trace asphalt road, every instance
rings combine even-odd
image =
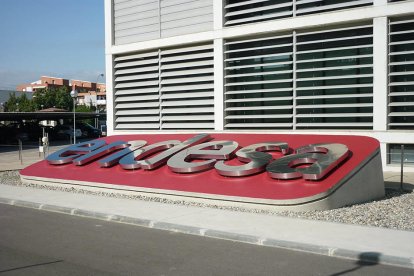
[[[414,275],[414,270],[371,263],[365,263],[275,248],[252,245],[223,240],[207,238],[104,221],[0,204],[0,275],[201,275],[371,275]]]

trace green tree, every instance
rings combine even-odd
[[[95,108],[96,109],[94,106],[78,105],[76,107],[76,112],[95,112]],[[93,125],[94,123],[94,119],[90,118],[91,119],[86,119],[82,120],[82,122],[87,123]]]
[[[72,110],[72,99],[68,90],[67,87],[52,87],[50,88],[40,89],[35,92],[33,100],[35,106],[37,110],[55,107],[67,110]]]
[[[15,111],[24,112],[31,112],[35,110],[35,108],[34,104],[32,100],[28,99],[26,94],[23,94],[17,97],[14,92],[13,94],[10,94],[10,96],[8,100],[5,104],[5,111],[8,112],[17,112]]]
[[[82,105],[77,105],[76,108],[76,112],[95,112],[95,110],[96,108],[92,106]]]

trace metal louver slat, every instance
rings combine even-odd
[[[246,23],[257,21],[265,21],[267,20],[279,18],[291,16],[293,13],[293,12],[289,10],[290,11],[278,12],[265,15],[261,15],[253,17],[248,17],[240,19],[231,20],[227,20],[225,23],[226,26],[233,25],[237,25],[241,24]]]
[[[273,114],[269,115],[233,115],[225,116],[225,119],[264,119],[281,118],[291,118],[294,116],[291,114],[282,114],[278,115],[276,114]]]
[[[146,94],[151,93],[158,93],[158,87],[154,88],[150,88],[132,89],[128,89],[116,90],[115,92],[115,96],[128,95]]]
[[[120,117],[116,118],[116,121],[117,123],[122,122],[146,122],[148,121],[157,122],[159,121],[159,117],[157,116],[142,116],[138,117],[135,116],[131,117]]]
[[[158,115],[159,113],[158,109],[134,109],[132,110],[117,110],[115,113],[116,116],[120,116],[116,118],[118,119],[122,117],[122,119],[124,115],[132,116],[133,115]]]
[[[349,104],[317,104],[301,105],[297,105],[296,108],[299,109],[315,109],[322,108],[320,109],[339,108],[348,108],[367,107],[371,107],[374,105],[371,103],[351,103]]]
[[[388,95],[389,100],[388,127],[391,129],[414,129],[414,73],[413,69],[414,61],[414,42],[413,38],[414,28],[414,20],[398,19],[397,18],[389,20],[389,83]]]
[[[195,114],[204,113],[213,113],[214,111],[214,107],[210,106],[212,107],[195,107],[177,108],[173,107],[173,108],[164,109],[162,110],[162,114],[186,114],[186,112]]]
[[[181,100],[177,101],[173,100],[167,101],[168,100],[162,101],[161,106],[163,107],[167,107],[171,106],[174,107],[193,106],[200,106],[211,105],[211,106],[214,104],[213,99],[203,100],[191,100],[185,99],[187,100]],[[187,115],[190,120],[190,114],[187,114]]]
[[[358,127],[361,128],[372,128],[373,124],[374,123],[351,122],[353,123],[339,122],[341,123],[297,123],[298,127],[309,128],[313,128],[311,127],[318,128],[337,129],[346,128],[346,129]]]
[[[240,6],[253,4],[258,3],[268,2],[270,0],[252,0],[248,1],[238,2],[235,3],[226,5],[225,8],[229,8],[238,7]]]
[[[213,129],[214,127],[214,123],[210,122],[204,122],[206,123],[201,122],[187,123],[182,122],[176,123],[171,123],[167,122],[169,123],[163,123],[162,126],[163,129]]]
[[[136,96],[132,96],[116,97],[115,102],[127,102],[140,101],[157,100],[159,99],[159,96],[157,95],[153,95],[149,94],[151,95]]]
[[[135,123],[131,124],[127,123],[117,123],[116,126],[118,130],[127,129],[133,130],[140,129],[144,130],[147,129],[159,129],[159,124],[158,122],[156,123]]]
[[[239,124],[235,123],[229,123],[231,124],[226,124],[225,127],[230,129],[233,128],[245,128],[249,129],[266,128],[290,128],[292,127],[292,123],[243,123]]]
[[[294,107],[291,105],[276,105],[274,106],[253,106],[235,107],[229,107],[225,108],[225,111],[248,111],[257,110],[255,111],[265,110],[269,111],[270,110],[290,110]],[[235,116],[237,115],[232,115]]]
[[[292,97],[270,97],[266,98],[251,98],[233,99],[229,99],[224,101],[227,103],[232,103],[253,102],[258,102],[277,101],[282,101],[291,100],[294,98]]]
[[[163,115],[161,119],[164,121],[162,122],[171,121],[187,121],[188,119],[186,115]],[[210,121],[214,120],[214,115],[196,115],[198,116],[194,116],[193,120],[196,121]]]
[[[150,79],[154,79],[158,78],[158,73],[153,73],[149,74],[145,74],[130,76],[116,77],[115,80],[116,82],[125,81],[135,80]]]
[[[211,97],[211,93],[214,91],[209,91],[207,92],[191,92],[181,93],[163,94],[161,97],[162,100],[167,99],[178,99],[197,98],[206,98]]]
[[[333,4],[324,6],[318,6],[306,8],[301,8],[300,4],[302,4],[301,2],[297,2],[298,9],[297,11],[297,15],[307,13],[318,12],[318,13],[324,10],[335,10],[343,8],[349,8],[355,6],[367,5],[372,4],[373,0],[360,0],[358,1],[347,1],[344,3]]]
[[[273,9],[289,7],[293,5],[292,4],[291,2],[287,2],[287,3],[278,4],[274,5],[270,5],[262,7],[255,8],[251,8],[247,10],[242,10],[231,12],[226,13],[225,16],[225,17],[229,17],[237,15],[248,14],[250,14],[256,12],[260,12]]]
[[[125,69],[121,69],[115,70],[115,75],[121,75],[137,73],[142,73],[154,71],[158,71],[158,66],[145,66],[147,67],[129,68]]]
[[[150,64],[156,64],[158,63],[158,59],[154,59],[156,58],[152,59],[146,59],[130,61],[120,62],[115,64],[114,68],[120,68],[136,66],[144,66]]]
[[[372,117],[373,115],[373,113],[324,113],[320,114],[316,113],[311,113],[313,114],[297,114],[296,117],[301,118],[311,118],[320,117],[325,118],[340,117],[338,118],[347,117],[352,117],[350,118],[357,117]]]

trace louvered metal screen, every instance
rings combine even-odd
[[[302,129],[311,128],[336,129],[372,129],[373,106],[372,43],[372,25],[365,25],[310,32],[271,37],[256,38],[233,41],[227,41],[225,45],[225,128],[276,128]]]
[[[212,30],[213,28],[213,0],[114,0],[113,5],[114,13],[114,44],[119,45],[173,36]]]
[[[214,97],[213,48],[212,44],[175,49],[166,49],[143,53],[122,55],[115,57],[115,86],[115,129],[119,130],[126,129],[214,129],[214,109],[213,105]]]
[[[214,87],[213,44],[161,51],[161,115],[162,129],[214,129]]]
[[[389,123],[388,125],[390,129],[414,129],[414,18],[410,18],[408,19],[395,19],[390,21],[389,26],[389,115]]]
[[[373,48],[372,25],[344,28],[297,34],[296,54],[296,128],[363,128],[372,129],[373,113]]]
[[[267,38],[259,38],[235,41],[227,41],[225,44],[226,51],[225,66],[225,128],[292,128],[293,104],[293,92],[292,69],[293,59],[292,54],[293,48],[292,35],[286,35]]]
[[[115,83],[114,87],[115,93],[115,121],[116,129],[159,129],[160,125],[159,106],[160,106],[159,85],[159,50],[141,54],[134,54],[119,56],[114,59],[115,64],[114,79]]]
[[[373,0],[355,0],[351,1],[333,0],[299,0],[295,1],[279,0],[246,0],[242,1],[236,0],[227,0],[225,7],[225,26],[230,26],[264,21],[302,15],[350,8],[363,6],[372,5]]]

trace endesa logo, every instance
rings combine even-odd
[[[182,142],[178,140],[169,140],[147,145],[147,141],[143,140],[123,141],[116,141],[108,144],[103,140],[95,140],[70,146],[54,153],[47,157],[48,164],[57,165],[72,163],[77,166],[82,166],[99,159],[98,163],[100,167],[108,168],[118,164],[125,170],[141,169],[146,170],[154,170],[167,163],[168,168],[174,173],[196,173],[215,168],[218,173],[223,176],[242,177],[262,172],[266,170],[271,178],[280,179],[292,179],[302,177],[309,180],[319,180],[338,167],[350,154],[346,145],[338,143],[322,143],[306,145],[292,150],[287,142],[277,141],[265,142],[252,144],[240,149],[239,144],[235,141],[224,140],[220,141],[209,141],[213,139],[207,134],[200,134]],[[232,159],[235,155],[239,161],[247,164],[239,165],[229,165],[222,161]],[[269,151],[277,151],[286,156],[274,160]],[[309,163],[310,167],[302,168],[297,167]],[[114,152],[116,153],[102,159],[102,157]],[[206,160],[199,162],[191,162],[195,160]],[[156,153],[154,157],[146,158]]]
[[[66,185],[76,185],[134,191],[149,194],[181,196],[208,199],[264,204],[276,206],[293,206],[308,203],[313,206],[317,201],[330,200],[331,195],[339,196],[342,189],[352,200],[341,200],[340,204],[329,204],[323,208],[331,208],[379,196],[381,187],[371,188],[378,182],[383,188],[382,171],[379,153],[379,142],[373,138],[360,136],[257,134],[215,133],[213,134],[161,134],[117,135],[69,146],[49,155],[46,159],[30,166],[21,171],[22,180],[27,182]],[[366,196],[372,189],[377,190],[374,196]]]

